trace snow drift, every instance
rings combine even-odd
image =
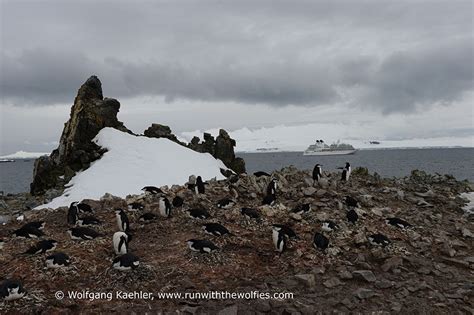
[[[55,208],[63,206],[69,206],[70,202],[86,199],[98,199],[107,193],[123,198],[130,194],[142,194],[141,188],[145,186],[160,186],[186,183],[191,174],[200,175],[205,181],[212,178],[223,179],[220,169],[227,169],[223,163],[206,153],[199,153],[179,145],[167,139],[162,138],[158,139],[131,135],[112,128],[103,128],[92,141],[109,150],[100,159],[92,163],[88,169],[77,174],[72,178],[62,196],[56,198],[47,204],[37,207],[37,209],[46,208]]]

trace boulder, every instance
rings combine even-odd
[[[91,162],[98,159],[105,151],[91,141],[98,133],[102,129],[106,127],[110,127],[131,133],[117,118],[120,107],[120,103],[115,99],[103,97],[101,83],[99,79],[95,76],[91,76],[80,88],[72,106],[69,120],[66,123],[61,136],[58,148],[53,151],[49,157],[42,157],[35,161],[34,175],[32,184],[30,186],[31,194],[36,195],[44,193],[48,189],[58,186],[59,177],[64,175],[66,183],[77,171],[88,168]]]
[[[174,142],[179,143],[183,145],[172,132],[170,127],[165,125],[154,123],[149,127],[149,128],[144,131],[144,135],[147,137],[154,138],[166,138]]]

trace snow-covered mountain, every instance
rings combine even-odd
[[[19,151],[10,155],[0,156],[0,159],[31,159],[41,157],[39,156],[49,155],[49,153],[35,152],[31,152]]]
[[[179,145],[167,139],[162,138],[158,139],[131,135],[112,128],[103,128],[94,139],[97,144],[109,150],[98,160],[92,163],[90,167],[72,178],[62,196],[56,198],[49,203],[38,207],[38,209],[45,208],[55,208],[63,206],[69,206],[70,202],[86,199],[98,199],[107,193],[123,198],[130,194],[138,194],[142,193],[141,189],[145,186],[160,186],[177,184],[181,185],[187,182],[190,175],[200,175],[205,181],[212,178],[223,179],[220,169],[227,169],[224,164],[207,153],[199,153]]]
[[[310,144],[314,144],[315,140],[323,139],[328,144],[339,141],[344,143],[348,143],[359,149],[413,148],[436,147],[474,147],[474,137],[443,137],[423,138],[405,139],[397,140],[385,139],[376,135],[370,137],[366,134],[348,134],[347,129],[342,126],[338,126],[333,124],[308,124],[304,125],[287,126],[283,125],[271,127],[254,129],[244,128],[228,132],[229,134],[236,142],[236,152],[243,152],[290,151],[304,151]],[[207,132],[217,136],[219,128],[202,131],[199,130],[181,133],[180,138],[190,141],[194,135],[202,138],[203,132]],[[375,141],[379,142],[379,144],[370,143]]]

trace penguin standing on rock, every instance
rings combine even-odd
[[[127,253],[128,251],[128,244],[131,240],[131,235],[128,234],[124,232],[115,232],[113,236],[113,245],[114,251],[116,255],[123,255]]]
[[[344,170],[342,171],[341,180],[347,182],[351,173],[351,166],[349,162],[346,162],[345,167],[341,167],[337,168],[340,169]]]
[[[138,267],[140,263],[138,257],[130,253],[126,253],[126,254],[116,257],[113,261],[112,265],[114,269],[121,271],[128,271],[134,269]]]
[[[173,199],[172,203],[173,207],[178,207],[176,208],[183,206],[184,203],[184,199],[183,198],[179,196],[175,196]]]
[[[127,232],[130,230],[130,226],[128,217],[125,212],[121,209],[117,209],[115,210],[116,216],[117,224],[120,231]]]
[[[346,213],[347,220],[353,224],[355,224],[357,221],[359,217],[357,213],[353,208]]]
[[[313,169],[312,176],[313,180],[319,182],[322,176],[322,165],[318,164],[316,164]]]
[[[162,196],[159,199],[159,212],[162,217],[166,217],[167,218],[171,216],[171,212],[172,206],[168,199],[166,197]]]
[[[70,262],[70,259],[68,255],[62,252],[58,252],[51,255],[46,258],[46,264],[47,268],[60,268],[69,266]]]
[[[281,253],[286,249],[287,245],[287,237],[285,233],[279,228],[273,225],[272,230],[272,239],[275,250]]]
[[[203,240],[191,239],[187,241],[188,247],[193,251],[199,252],[202,253],[210,253],[219,249],[215,244],[210,241],[206,240]]]
[[[266,194],[269,195],[276,195],[278,183],[277,179],[273,178],[272,178],[268,185],[267,184]]]
[[[22,284],[20,281],[12,279],[12,280],[8,279],[0,283],[0,297],[4,299],[5,301],[9,301],[16,300],[21,298],[26,294],[26,290],[24,289]]]
[[[205,192],[205,185],[203,181],[201,176],[197,176],[196,181],[196,183],[194,189],[196,194],[204,194]]]
[[[313,239],[313,246],[317,249],[323,250],[323,251],[327,249],[329,245],[329,239],[322,234],[323,233],[316,232]]]
[[[67,217],[67,223],[71,225],[75,225],[77,221],[78,217],[78,210],[77,205],[76,207],[77,202],[72,202],[68,210]]]

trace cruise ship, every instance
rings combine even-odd
[[[343,143],[339,143],[339,142],[328,145],[322,140],[316,140],[315,144],[311,145],[304,151],[303,155],[345,155],[354,154],[357,150],[352,145]]]

